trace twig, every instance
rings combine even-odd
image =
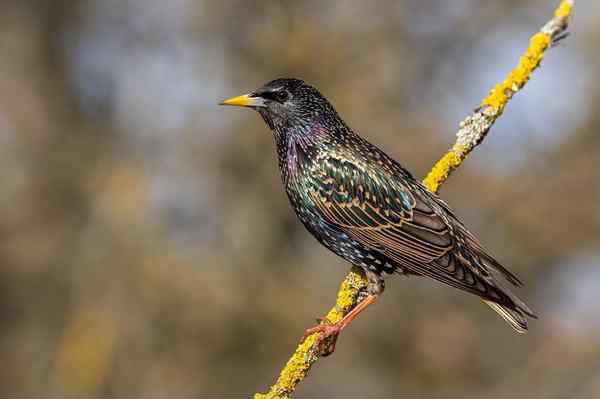
[[[575,0],[563,0],[555,11],[554,16],[540,31],[531,38],[528,49],[521,57],[517,66],[508,75],[503,82],[496,85],[491,91],[487,97],[482,100],[479,107],[471,114],[461,121],[455,144],[434,166],[423,182],[431,191],[436,192],[454,170],[458,168],[467,155],[484,139],[491,127],[503,112],[507,103],[528,81],[534,70],[538,68],[543,58],[545,50],[556,41],[560,40],[566,32],[573,5]]]

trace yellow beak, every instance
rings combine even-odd
[[[257,97],[253,97],[249,94],[246,94],[228,99],[221,102],[220,105],[244,106],[245,107],[263,107],[265,106],[263,98]]]

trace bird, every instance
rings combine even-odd
[[[479,297],[496,312],[519,334],[528,331],[528,318],[537,318],[536,314],[506,287],[505,281],[517,287],[524,283],[494,258],[439,196],[430,191],[397,161],[353,131],[338,114],[330,102],[314,87],[297,78],[279,78],[247,94],[224,100],[221,105],[248,107],[257,111],[273,133],[283,186],[298,219],[318,242],[351,264],[362,268],[367,278],[366,297],[337,323],[332,323],[325,318],[317,319],[319,324],[306,330],[303,338],[316,333],[315,347],[327,340],[330,346],[322,350],[325,355],[333,353],[338,335],[356,316],[378,300],[385,288],[385,277],[394,274],[427,277]]]

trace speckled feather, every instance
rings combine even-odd
[[[380,294],[384,289],[384,274],[398,273],[426,276],[480,297],[500,314],[518,331],[523,332],[527,327],[526,316],[536,317],[527,306],[498,282],[499,275],[515,285],[521,284],[517,277],[502,266],[488,253],[439,197],[429,191],[396,161],[352,131],[338,115],[329,102],[314,88],[297,79],[279,79],[269,83],[251,95],[264,99],[266,105],[256,108],[274,133],[282,179],[289,199],[299,219],[313,236],[326,247],[349,262],[364,269],[369,279],[369,293]]]

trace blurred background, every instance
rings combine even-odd
[[[276,77],[298,76],[319,87],[351,126],[421,177],[452,143],[458,123],[515,64],[531,35],[547,21],[558,1],[432,0],[319,2],[162,0],[1,0],[0,5],[0,323],[0,395],[4,398],[241,398],[268,389],[304,330],[328,309],[349,266],[316,243],[295,219],[282,189],[271,136],[260,117],[251,111],[216,106],[220,100],[249,91]],[[486,141],[445,185],[441,194],[496,256],[527,283],[518,293],[542,316],[525,336],[516,336],[499,317],[474,298],[425,279],[390,277],[384,298],[343,333],[334,356],[320,361],[296,393],[298,398],[376,398],[400,396],[426,398],[600,398],[600,118],[597,106],[600,100],[600,2],[578,2],[570,36],[548,55],[528,86],[512,101]]]

